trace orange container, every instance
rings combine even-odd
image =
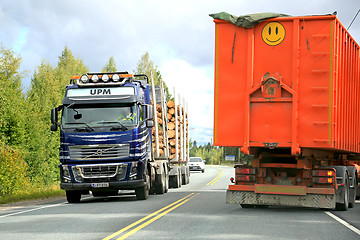
[[[332,15],[322,16],[290,17],[272,18],[258,24],[253,28],[246,29],[222,20],[214,20],[216,30],[215,55],[214,144],[218,146],[240,146],[243,153],[249,153],[249,149],[253,147],[276,148],[291,148],[292,154],[301,154],[301,148],[311,148],[327,150],[337,152],[360,153],[360,70],[359,47],[336,17]]]

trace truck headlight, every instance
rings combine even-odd
[[[62,176],[65,181],[66,182],[71,181],[70,172],[68,166],[69,165],[62,165]]]
[[[132,162],[130,172],[130,179],[135,179],[137,178],[138,170],[138,162]]]
[[[73,165],[72,170],[74,177],[74,179],[78,182],[82,182],[82,178],[81,176],[80,169],[78,167],[74,166]]]

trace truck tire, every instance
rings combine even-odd
[[[344,177],[345,179],[343,189],[344,187],[343,203],[336,203],[336,210],[339,211],[347,211],[349,206],[349,182],[348,177],[346,172],[345,171]]]
[[[187,185],[189,182],[189,169],[188,167],[184,167],[183,169],[182,167],[183,172],[182,177],[182,185]]]
[[[66,196],[68,203],[79,203],[81,199],[81,192],[77,191],[73,191],[67,190],[66,192]]]
[[[181,172],[180,168],[178,168],[177,173],[178,174],[173,177],[173,182],[172,186],[175,188],[180,188],[182,184],[181,182],[182,178]]]
[[[356,168],[352,166],[348,166],[347,168],[349,172],[349,178],[350,176],[349,183],[349,208],[353,208],[355,205],[356,198],[357,192],[357,175]]]
[[[164,169],[163,167],[161,172],[163,172],[158,176],[160,177],[156,180],[158,180],[155,186],[155,193],[158,194],[163,194],[165,193],[166,185],[166,174],[164,170]]]
[[[148,199],[150,188],[150,178],[148,174],[146,173],[144,177],[144,179],[146,179],[145,185],[141,187],[139,187],[135,189],[136,199],[139,200],[144,200]]]

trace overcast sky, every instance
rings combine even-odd
[[[190,130],[190,138],[201,144],[209,143],[212,137],[213,123],[214,48],[214,25],[213,20],[208,14],[224,11],[237,16],[253,13],[266,12],[272,12],[283,13],[295,16],[330,14],[337,10],[337,16],[347,29],[360,7],[360,0],[303,0],[299,1],[291,0],[185,0],[178,1],[164,0],[66,0],[0,0],[0,42],[3,47],[11,48],[22,57],[22,70],[29,70],[28,77],[22,82],[25,88],[29,86],[31,77],[44,58],[54,65],[66,44],[76,57],[82,59],[92,72],[100,71],[112,55],[115,59],[118,70],[133,72],[142,55],[148,50],[151,59],[158,67],[170,89],[175,87],[187,101],[189,106]],[[348,32],[360,43],[360,13]]]

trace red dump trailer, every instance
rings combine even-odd
[[[214,104],[214,145],[223,146],[240,147],[242,152],[253,157],[248,160],[235,165],[235,177],[227,192],[227,203],[239,203],[243,207],[267,206],[272,205],[314,207],[344,210],[355,205],[355,199],[359,197],[360,151],[360,69],[359,46],[340,22],[335,15],[293,17],[280,15],[276,17],[269,16],[261,19],[250,26],[241,24],[257,15],[251,15],[238,17],[223,13],[211,15],[215,23],[215,81]]]

